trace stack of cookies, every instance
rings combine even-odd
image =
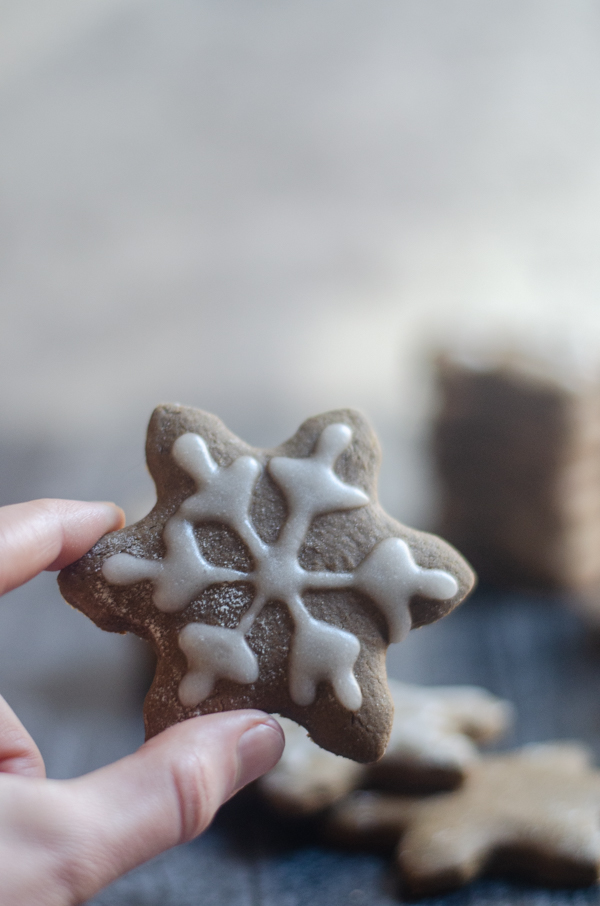
[[[538,744],[500,755],[481,755],[477,745],[497,739],[511,723],[512,706],[477,687],[418,687],[389,681],[396,708],[390,746],[379,763],[365,767],[318,748],[302,728],[283,719],[287,745],[280,763],[256,785],[270,807],[288,818],[315,816],[325,842],[346,848],[394,852],[394,862],[402,890],[413,897],[428,896],[454,889],[485,873],[502,873],[545,885],[584,886],[597,882],[600,874],[600,772],[591,768],[589,751],[577,743]]]
[[[442,532],[466,554],[483,580],[505,585],[572,592],[593,601],[600,590],[600,387],[594,383],[566,378],[544,365],[515,356],[479,364],[444,356],[437,361],[441,403],[435,426],[435,454],[442,487]]]

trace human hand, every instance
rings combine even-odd
[[[66,781],[46,780],[43,761],[37,746],[6,702],[0,698],[0,885],[3,906],[70,906],[86,900],[115,878],[170,847],[193,838],[207,827],[219,806],[237,790],[275,765],[283,749],[283,734],[276,721],[260,711],[237,711],[194,718],[172,727],[144,744],[136,753],[81,778]],[[85,553],[103,533],[123,527],[123,512],[113,504],[54,500],[42,500],[0,508],[0,594],[11,590],[45,569],[59,570]]]

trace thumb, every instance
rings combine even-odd
[[[191,839],[207,827],[219,806],[241,787],[273,767],[281,755],[284,744],[283,731],[274,719],[258,711],[237,711],[204,716],[187,720],[165,731],[145,744],[135,753],[110,766],[64,784],[67,795],[72,797],[70,810],[73,836],[64,846],[69,864],[63,867],[66,876],[72,878],[71,890],[76,901],[85,900],[117,877],[168,848]]]

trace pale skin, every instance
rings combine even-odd
[[[83,902],[119,876],[166,849],[195,837],[207,827],[219,806],[238,789],[274,766],[283,751],[283,734],[277,722],[262,712],[248,710],[198,717],[168,729],[120,761],[82,777],[66,781],[46,780],[43,760],[37,746],[7,703],[0,697],[0,882],[3,906],[73,906]],[[123,527],[123,512],[112,504],[56,500],[42,500],[0,508],[0,595],[18,586],[45,570],[58,570],[82,556],[104,533]]]

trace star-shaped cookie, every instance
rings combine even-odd
[[[509,727],[512,717],[512,705],[481,688],[468,686],[428,687],[405,684],[389,679],[388,683],[394,705],[394,719],[387,751],[381,760],[370,766],[365,766],[322,749],[313,742],[302,727],[284,718],[280,719],[285,732],[286,746],[279,763],[257,782],[257,787],[266,800],[277,810],[290,815],[306,815],[318,813],[358,787],[377,787],[404,793],[451,789],[461,784],[472,765],[480,757],[477,745],[497,739]]]
[[[152,643],[158,656],[156,675],[145,704],[146,735],[151,736],[174,723],[197,714],[251,707],[279,713],[305,726],[320,746],[358,761],[375,761],[385,750],[392,725],[392,704],[386,685],[385,652],[389,643],[401,640],[410,628],[440,619],[462,600],[475,581],[470,568],[452,547],[436,537],[404,527],[383,512],[375,495],[380,448],[367,422],[353,410],[338,410],[308,420],[288,442],[270,451],[250,447],[226,429],[215,416],[184,406],[169,405],[156,408],[147,431],[147,463],[157,488],[157,506],[137,524],[106,536],[86,555],[58,576],[63,596],[107,631],[134,632]]]
[[[510,874],[549,886],[582,886],[594,883],[600,877],[600,771],[591,769],[588,750],[576,744],[547,744],[527,747],[508,754],[486,758],[473,765],[463,786],[456,791],[422,798],[397,797],[367,792],[353,794],[336,806],[328,824],[328,836],[348,844],[398,843],[396,857],[403,884],[411,895],[424,896],[455,888],[486,872]]]

